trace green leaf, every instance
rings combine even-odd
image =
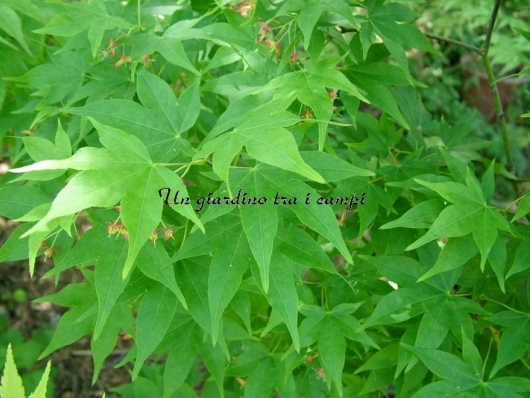
[[[422,348],[434,349],[438,348],[446,337],[449,330],[449,326],[451,319],[450,313],[447,309],[445,298],[440,298],[430,302],[430,307],[423,316],[418,329],[415,343],[415,347]],[[412,361],[408,367],[409,370],[412,366]]]
[[[211,317],[211,331],[213,344],[216,344],[218,336],[218,327],[220,323],[222,314],[238,290],[244,273],[248,268],[248,246],[244,234],[240,233],[238,237],[234,236],[227,240],[227,244],[220,247],[216,252],[210,265],[208,276],[208,300]]]
[[[155,288],[148,290],[140,304],[136,321],[136,333],[137,357],[132,375],[133,381],[137,376],[144,362],[162,340],[172,320],[175,313],[177,303],[177,299],[173,293],[163,285],[157,284]]]
[[[277,375],[280,373],[271,357],[267,357],[260,360],[256,365],[254,369],[247,379],[247,383],[245,387],[245,397],[265,398],[270,397],[275,385],[277,382]]]
[[[323,12],[332,12],[345,18],[354,25],[356,24],[347,2],[340,0],[325,0],[321,1],[317,0],[302,1],[293,1],[287,1],[281,11],[295,11],[300,10],[298,17],[298,25],[304,36],[304,48],[308,49],[314,28]]]
[[[522,314],[504,311],[488,317],[488,320],[508,327],[503,331],[495,364],[489,375],[490,379],[501,369],[505,366],[519,359],[524,353],[528,344],[530,343],[529,333],[530,327],[530,316],[527,314]]]
[[[381,226],[380,229],[403,228],[429,228],[436,219],[445,206],[442,200],[428,200],[419,203],[411,208],[400,217],[397,219],[387,223]]]
[[[12,219],[16,219],[21,217],[36,207],[43,204],[52,202],[52,198],[37,187],[31,186],[18,186],[13,185],[9,186],[3,187],[0,190],[0,215]]]
[[[527,240],[522,240],[516,250],[514,260],[512,266],[506,275],[506,279],[515,274],[524,271],[530,267],[530,242],[526,241]]]
[[[269,267],[273,250],[273,245],[276,234],[278,222],[277,207],[269,200],[263,204],[240,204],[239,209],[241,217],[241,222],[251,250],[260,270],[263,291],[267,294],[269,286]],[[236,177],[230,181],[231,185],[245,188],[248,193],[248,196],[257,198],[266,197],[272,191],[270,182],[262,178],[261,174],[252,172],[248,172],[241,180]],[[241,188],[239,188],[238,197],[240,194]]]
[[[219,391],[219,395],[222,397],[224,396],[224,392],[223,383],[225,376],[225,367],[226,369],[225,359],[222,352],[218,349],[212,346],[211,342],[207,342],[199,345],[198,344],[199,352],[210,374],[214,379]]]
[[[328,316],[322,322],[322,324],[318,338],[318,348],[324,370],[326,375],[330,375],[337,389],[339,397],[343,397],[342,384],[342,373],[345,361],[346,341],[344,337],[337,335],[334,324]]]
[[[482,192],[478,193],[462,184],[449,181],[450,182],[434,183],[418,179],[413,179],[418,183],[436,192],[445,199],[456,204],[461,203],[474,202],[481,205],[485,205],[486,203],[484,198]]]
[[[474,231],[476,224],[480,224],[480,216],[484,208],[469,202],[463,202],[458,205],[451,205],[445,208],[439,215],[426,234],[407,247],[406,250],[413,250],[435,239],[446,237],[459,237],[464,236]]]
[[[450,380],[456,383],[459,383],[461,389],[468,388],[478,384],[482,381],[475,373],[472,367],[454,355],[443,351],[423,348],[416,348],[403,343],[402,343],[404,347],[416,354],[429,369],[431,371],[441,378]]]
[[[470,235],[460,238],[458,237],[449,239],[449,241],[445,245],[435,265],[426,273],[419,278],[418,282],[423,281],[439,273],[449,271],[462,266],[468,262],[478,251],[478,247],[474,243],[471,236]]]
[[[28,398],[41,398],[46,396],[47,386],[51,368],[51,363],[52,362],[48,361],[44,372],[40,379],[38,384],[33,393],[30,394]]]
[[[209,333],[212,329],[211,322],[212,322],[210,312],[208,300],[206,298],[208,294],[208,274],[211,261],[210,257],[203,256],[195,259],[189,259],[182,261],[176,269],[176,278],[188,305],[188,310],[195,321],[203,330]]]
[[[462,333],[463,345],[463,357],[465,362],[470,364],[477,375],[482,379],[484,375],[483,372],[483,362],[479,352],[477,348],[464,332]]]
[[[73,343],[93,331],[96,320],[95,313],[79,321],[77,320],[92,306],[92,302],[84,302],[82,306],[72,308],[62,315],[57,325],[56,329],[50,342],[43,352],[39,355],[40,360],[58,349]]]
[[[495,242],[490,251],[488,256],[488,260],[491,266],[494,271],[496,276],[499,283],[499,286],[502,292],[505,292],[505,283],[504,273],[506,264],[507,256],[507,252],[506,243],[503,236],[500,234],[498,234]]]
[[[287,207],[293,211],[303,224],[321,234],[331,242],[339,251],[344,257],[347,262],[352,263],[353,260],[349,251],[344,242],[333,211],[329,206],[316,203],[316,200],[312,199],[309,204],[287,205]],[[317,198],[320,196],[313,189],[299,180],[291,177],[289,174],[281,172],[277,169],[260,164],[257,168],[257,172],[261,173],[264,179],[269,181],[276,186],[278,192],[287,198],[296,198],[301,202],[309,192],[311,198]],[[284,203],[280,201],[279,204]]]
[[[355,374],[368,370],[383,369],[388,367],[392,367],[397,365],[398,354],[399,344],[392,344],[383,348],[375,353],[369,358],[364,362],[364,364],[355,371]]]
[[[83,234],[73,248],[67,252],[65,256],[61,258],[61,260],[55,263],[55,267],[49,271],[44,276],[44,278],[54,276],[67,269],[76,265],[83,264],[94,264],[98,258],[108,251],[114,251],[117,246],[119,247],[119,243],[115,243],[113,238],[111,238],[107,230],[101,226],[97,226],[90,229]]]
[[[281,243],[277,249],[283,256],[300,265],[309,268],[319,269],[336,275],[338,272],[334,265],[318,243],[305,231],[295,227],[288,229],[279,231],[277,237]]]
[[[118,27],[124,29],[130,29],[131,25],[125,20],[119,17],[110,15],[104,3],[100,0],[97,0],[90,3],[72,3],[65,5],[68,13],[58,15],[51,19],[45,27],[35,30],[36,33],[60,36],[73,36],[87,29],[92,51],[92,56],[96,57],[99,48],[105,31]]]
[[[96,342],[109,317],[118,298],[125,288],[130,278],[122,279],[122,272],[127,256],[127,248],[124,240],[121,240],[116,244],[110,250],[100,254],[95,269],[95,285],[99,306],[98,315],[94,331],[93,340]]]
[[[207,224],[204,235],[201,231],[196,231],[190,235],[182,246],[174,256],[170,259],[170,263],[191,257],[199,256],[213,252],[221,245],[225,243],[226,237],[239,236],[238,232],[242,232],[241,219],[229,214],[218,218]]]
[[[29,251],[27,239],[20,239],[21,235],[22,235],[31,228],[31,224],[23,224],[16,227],[16,229],[12,231],[8,238],[0,248],[0,262],[9,261],[16,261],[28,258],[28,251]]]
[[[306,71],[301,71],[284,74],[274,79],[255,93],[263,92],[271,90],[276,90],[275,94],[276,98],[290,98],[295,95],[300,102],[311,108],[315,115],[318,123],[319,132],[318,149],[322,152],[327,135],[327,126],[333,114],[333,105],[328,93],[326,87],[343,90],[366,102],[370,102],[361,93],[354,84],[339,71],[325,66],[322,62],[319,62],[316,70]]]
[[[22,30],[22,24],[20,19],[16,12],[11,8],[4,4],[0,4],[0,28],[15,39],[26,52],[31,56],[32,54],[25,40],[25,36]]]
[[[515,213],[511,221],[512,222],[524,216],[529,213],[530,213],[530,194],[526,194],[520,199],[519,204]]]
[[[198,338],[200,331],[196,325],[190,320],[178,328],[174,333],[178,333],[178,342],[172,345],[166,361],[166,365],[164,369],[164,397],[169,397],[178,389],[185,380],[189,373],[196,359],[197,344],[200,343]]]
[[[20,398],[25,398],[25,391],[23,386],[21,377],[19,375],[14,361],[12,348],[10,343],[7,348],[7,353],[5,366],[4,371],[1,381],[0,392],[1,396],[7,397]]]
[[[309,166],[320,174],[328,182],[332,182],[344,180],[344,179],[357,176],[362,177],[371,177],[376,175],[373,172],[354,166],[338,157],[329,154],[324,152],[312,151],[299,152],[302,158]]]
[[[165,194],[169,197],[171,190],[178,193],[183,197],[189,197],[187,189],[181,178],[175,173],[165,167],[159,166],[154,166],[160,177],[166,184],[169,191]],[[172,201],[168,199],[168,203],[172,209],[190,220],[201,229],[204,234],[204,227],[202,221],[197,217],[197,213],[190,204],[181,204],[183,203],[176,204]],[[167,187],[160,186],[158,191],[159,195],[163,200],[164,197],[163,192],[160,191]]]
[[[128,276],[133,266],[135,259],[142,247],[159,224],[162,211],[162,201],[159,199],[157,191],[163,182],[155,168],[150,168],[138,175],[136,180],[131,184],[130,188],[123,198],[121,204],[121,214],[122,220],[127,229],[129,236],[129,245],[127,258],[122,274],[124,279]]]
[[[486,383],[485,382],[486,387],[491,389],[502,397],[507,396],[511,393],[518,392],[526,392],[530,391],[530,383],[528,379],[521,377],[510,376],[508,377],[503,377],[490,380]]]
[[[160,245],[154,247],[147,243],[139,253],[136,262],[140,270],[148,277],[164,285],[173,292],[185,309],[187,309],[187,304],[183,295],[176,281],[174,271],[172,267],[165,267],[162,265],[169,263],[169,257],[165,249]]]
[[[423,285],[418,285],[413,288],[401,288],[390,293],[383,297],[376,307],[372,314],[358,330],[361,331],[371,326],[382,324],[391,324],[405,321],[424,312],[427,309],[420,305],[430,299],[441,296],[440,292],[436,292],[433,288]]]
[[[324,179],[320,175],[304,162],[298,151],[296,143],[290,132],[283,128],[276,128],[268,130],[264,135],[240,133],[236,129],[232,134],[240,135],[240,141],[246,148],[249,155],[259,161],[278,167],[282,169],[300,174],[310,180],[323,183]]]
[[[289,266],[280,254],[274,253],[271,263],[270,274],[270,285],[268,297],[271,307],[277,311],[286,325],[291,335],[296,352],[300,352],[300,338],[298,332],[297,322],[298,316],[298,298],[291,271]]]
[[[100,371],[105,359],[111,354],[115,347],[117,338],[121,330],[121,327],[129,318],[132,322],[132,316],[128,307],[126,304],[122,303],[113,307],[110,315],[97,340],[95,340],[95,336],[92,337],[90,349],[91,349],[94,362],[94,373],[92,377],[93,384],[97,381]],[[121,281],[121,275],[118,275],[118,276]]]

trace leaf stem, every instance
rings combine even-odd
[[[486,352],[486,356],[483,362],[482,373],[485,374],[485,370],[491,350],[491,348],[493,343],[493,339],[491,337],[490,340],[487,353]]]
[[[485,300],[499,305],[504,307],[509,310],[513,312],[525,315],[528,315],[528,313],[521,311],[515,309],[505,304],[490,298],[486,296],[482,295],[481,298]]]

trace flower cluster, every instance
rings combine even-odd
[[[247,0],[236,5],[232,8],[237,12],[240,13],[243,17],[247,18],[251,15],[255,8],[255,3]]]
[[[158,228],[151,234],[149,239],[153,242],[153,246],[156,246],[156,241],[158,238],[158,234],[163,232],[164,236],[163,238],[165,242],[166,241],[173,237],[174,231],[172,228],[169,227],[165,228]]]
[[[116,50],[119,46],[117,39],[109,38],[108,41],[108,46],[102,52],[104,58],[112,57],[116,57]],[[125,64],[130,64],[134,61],[131,56],[126,54],[122,54],[119,58],[114,65],[115,68],[118,68]],[[138,62],[143,64],[145,66],[147,62],[152,61],[150,54],[145,54],[139,58]]]
[[[39,247],[39,249],[43,248],[47,249],[43,252],[47,260],[47,258],[51,258],[54,254],[58,252],[58,249],[53,247],[48,246],[46,242],[44,241],[42,241]]]
[[[129,240],[129,236],[127,231],[123,223],[119,222],[109,222],[108,221],[106,229],[108,233],[109,231],[109,236],[117,233],[123,235],[123,236],[127,241]]]

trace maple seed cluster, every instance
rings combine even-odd
[[[46,249],[44,253],[45,256],[47,260],[47,258],[51,258],[54,254],[58,252],[58,250],[57,248],[49,247],[45,241],[42,241],[39,246],[39,249],[45,248]]]
[[[270,50],[275,52],[276,59],[280,57],[280,43],[274,40],[275,39],[266,38],[266,37],[271,31],[270,26],[265,22],[261,21],[260,26],[258,42],[259,43],[263,42]]]
[[[243,2],[238,4],[233,7],[232,9],[239,13],[244,17],[247,18],[251,15],[255,8],[255,3],[251,1],[245,1]]]
[[[150,238],[149,238],[155,247],[156,247],[156,240],[158,239],[158,235],[161,231],[164,235],[164,241],[166,241],[173,237],[174,231],[172,228],[156,228],[150,236]]]
[[[127,242],[129,240],[129,236],[127,231],[123,223],[119,222],[107,222],[107,226],[106,229],[108,233],[109,231],[109,236],[114,234],[117,233],[123,235],[123,236]]]
[[[102,52],[104,58],[112,57],[116,57],[116,50],[119,46],[117,39],[109,38],[108,41],[108,46]],[[118,68],[125,64],[130,64],[134,61],[131,56],[126,54],[122,54],[124,55],[120,56],[117,62],[115,62],[114,67]],[[141,56],[138,62],[142,63],[145,66],[147,62],[152,61],[151,56],[148,54]]]

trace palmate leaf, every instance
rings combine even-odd
[[[457,388],[453,389],[457,391],[464,391],[478,386],[482,381],[479,375],[476,374],[473,368],[470,364],[466,363],[456,356],[447,352],[424,348],[418,348],[402,343],[403,346],[417,355],[426,366],[436,375],[444,379],[452,381]]]
[[[1,396],[9,396],[15,398],[25,398],[25,392],[21,377],[19,375],[14,361],[11,344],[9,344],[7,350],[6,362],[3,375],[1,381],[0,392]]]
[[[403,43],[410,47],[414,47],[424,51],[428,51],[437,54],[441,54],[432,45],[423,33],[415,26],[409,23],[416,15],[408,8],[402,4],[396,3],[386,3],[381,0],[373,1],[369,10],[368,17],[368,21],[361,26],[361,30],[366,29],[366,25],[370,24],[371,28],[379,37],[383,39],[384,44],[392,55],[405,74],[410,84],[414,85],[413,79],[410,73],[406,54]],[[367,46],[365,43],[363,50],[365,55],[367,52]]]
[[[410,209],[397,219],[387,223],[381,226],[380,229],[388,229],[401,227],[402,228],[429,228],[436,219],[445,206],[442,200],[429,200],[419,203]]]
[[[324,1],[314,0],[305,1],[297,0],[288,0],[278,12],[281,13],[295,11],[299,11],[298,19],[297,23],[304,36],[304,47],[308,50],[312,34],[312,33],[320,17],[323,12],[330,12],[342,16],[355,26],[358,26],[349,7],[349,3],[342,0],[322,0]]]
[[[521,358],[530,342],[530,318],[529,314],[520,313],[516,313],[508,311],[503,311],[489,317],[488,320],[506,327],[502,334],[496,361],[494,366],[490,373],[489,378],[493,377],[503,367]]]
[[[132,375],[133,380],[136,378],[144,362],[147,358],[163,339],[176,311],[177,298],[171,291],[161,284],[157,284],[155,288],[149,290],[141,301],[136,322],[136,333],[137,357]]]
[[[312,305],[302,305],[299,310],[306,317],[300,326],[301,347],[306,347],[318,341],[318,350],[322,365],[327,378],[328,388],[331,388],[331,380],[335,385],[339,396],[343,397],[342,384],[342,373],[345,362],[346,344],[346,339],[355,340],[379,348],[364,331],[356,331],[360,325],[356,318],[351,314],[356,311],[359,305],[344,303],[338,305],[331,310],[326,312],[320,307]]]
[[[90,3],[71,3],[63,5],[69,13],[60,14],[51,19],[46,26],[35,31],[37,33],[54,35],[59,36],[73,36],[85,30],[88,30],[88,37],[91,44],[92,56],[96,57],[97,53],[102,41],[105,31],[118,27],[124,29],[130,29],[132,25],[122,18],[116,16],[110,15],[103,1],[99,0],[95,0]]]
[[[323,235],[335,246],[344,257],[347,262],[353,261],[350,253],[345,244],[332,209],[327,205],[317,204],[316,202],[319,197],[318,193],[310,187],[289,173],[279,169],[260,163],[253,169],[239,169],[235,170],[230,174],[234,181],[241,181],[245,176],[250,174],[255,181],[263,188],[263,192],[268,192],[267,200],[273,202],[278,192],[278,199],[276,205],[280,205],[285,206],[292,210],[303,224]],[[286,197],[286,200],[297,198],[297,204],[284,204],[280,197]],[[308,192],[311,197],[310,204],[304,202],[306,196]]]
[[[197,353],[197,344],[199,343],[200,329],[191,319],[181,325],[175,332],[178,337],[178,343],[172,345],[168,356],[164,372],[164,397],[170,397],[180,386],[185,380],[194,363]]]
[[[294,348],[298,353],[300,350],[300,339],[297,326],[298,314],[298,297],[294,283],[293,276],[288,264],[279,253],[275,253],[271,262],[270,277],[270,289],[268,293],[269,302],[272,308],[277,311],[286,325],[292,337]]]
[[[383,324],[391,324],[405,321],[414,317],[426,311],[426,306],[422,303],[426,303],[444,295],[444,294],[429,286],[421,284],[419,284],[411,288],[401,288],[392,292],[385,296],[378,304],[372,314],[358,330],[361,331],[371,326]]]
[[[149,72],[142,70],[138,72],[137,91],[140,100],[144,106],[132,101],[123,99],[116,99],[104,100],[90,103],[82,107],[64,109],[69,113],[91,117],[104,124],[124,130],[138,138],[147,148],[153,160],[161,162],[166,162],[182,151],[192,153],[189,142],[183,138],[182,133],[194,125],[200,110],[199,81],[194,82],[180,95],[178,102],[172,90],[166,82]]]
[[[281,127],[254,131],[247,129],[240,131],[237,128],[231,132],[223,135],[209,142],[195,155],[194,159],[199,159],[214,153],[213,159],[214,167],[214,171],[225,181],[227,181],[229,165],[237,153],[245,146],[249,155],[256,159],[283,169],[297,173],[311,180],[319,182],[324,182],[323,178],[303,161],[298,151],[297,145],[291,133],[287,130]],[[294,122],[291,117],[289,124]]]
[[[242,224],[248,242],[259,268],[264,292],[267,293],[269,286],[269,267],[273,250],[273,245],[276,234],[278,223],[277,206],[274,205],[270,199],[264,205],[258,204],[253,205],[243,204],[239,205]],[[235,187],[244,187],[247,194],[251,197],[262,198],[262,197],[269,198],[271,193],[274,189],[270,182],[264,179],[256,172],[242,173],[236,172],[230,180],[231,185]]]
[[[164,247],[161,245],[153,246],[148,244],[143,247],[138,256],[136,262],[139,268],[145,275],[154,280],[161,283],[174,293],[184,308],[187,309],[187,304],[179,286],[176,282],[174,271],[171,267],[164,267],[164,265],[168,263],[169,257]]]
[[[227,307],[239,288],[243,275],[248,268],[249,262],[248,260],[249,250],[245,235],[242,230],[238,235],[232,235],[215,253],[209,268],[208,279],[208,303],[212,321],[211,328],[212,341],[214,345],[217,343],[219,329],[222,325],[221,319],[223,312]]]
[[[106,148],[92,148],[77,152],[70,158],[62,160],[52,160],[39,162],[33,165],[11,170],[13,172],[19,172],[73,168],[81,171],[72,178],[56,197],[49,211],[38,223],[25,233],[26,236],[36,232],[43,233],[51,231],[48,224],[62,216],[70,215],[94,206],[105,207],[113,206],[121,200],[121,215],[129,237],[128,255],[123,269],[122,278],[128,275],[141,248],[159,224],[163,203],[158,194],[158,190],[166,184],[167,177],[164,169],[152,163],[150,156],[144,144],[137,138],[123,131],[103,125],[91,119],[99,134],[101,142]],[[189,217],[202,226],[200,222],[189,205],[181,205],[182,214]],[[188,195],[184,186],[181,182],[179,187],[183,194]],[[114,169],[112,173],[108,173],[108,164]]]
[[[295,97],[302,103],[312,109],[317,120],[319,131],[319,141],[318,143],[319,151],[322,151],[327,135],[327,125],[333,114],[333,103],[330,98],[327,88],[342,90],[349,93],[364,102],[369,103],[369,101],[360,91],[343,73],[335,69],[330,68],[326,63],[330,63],[329,59],[318,62],[314,70],[305,70],[283,74],[271,81],[263,87],[256,91],[255,94],[272,90],[275,90],[275,98],[290,98]],[[336,63],[340,59],[331,59]]]
[[[127,247],[123,238],[116,242],[111,249],[102,253],[98,259],[95,269],[94,278],[96,291],[98,298],[99,309],[93,337],[96,342],[105,325],[118,298],[128,283],[129,278],[122,279],[123,268],[127,257]],[[107,239],[114,240],[109,237]]]
[[[121,304],[114,306],[109,316],[109,319],[103,328],[97,340],[95,340],[93,334],[90,347],[92,353],[94,364],[94,371],[92,379],[92,383],[96,382],[105,359],[111,354],[115,347],[118,336],[121,330],[128,330],[132,329],[133,323],[133,318],[127,304],[121,302]],[[124,327],[128,322],[130,325]]]

